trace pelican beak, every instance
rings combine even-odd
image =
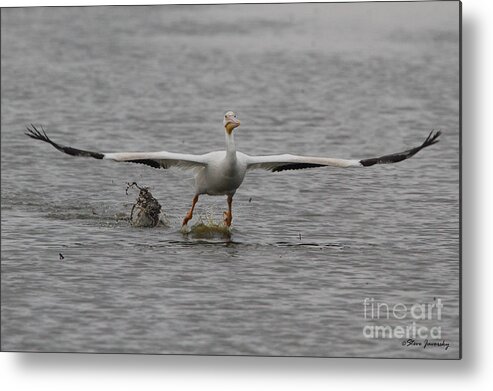
[[[225,120],[225,126],[226,130],[230,135],[233,130],[234,129],[240,125],[240,122],[238,118],[232,115],[228,115]]]

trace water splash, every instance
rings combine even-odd
[[[181,228],[181,232],[185,235],[189,235],[194,238],[201,239],[214,239],[212,238],[230,239],[232,234],[231,228],[225,225],[224,222],[216,222],[211,212],[207,212],[203,215],[200,215],[198,221],[189,228],[185,226]]]

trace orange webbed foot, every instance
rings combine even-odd
[[[188,213],[183,220],[182,225],[182,227],[187,225],[190,220],[192,219],[192,215],[189,213]]]
[[[225,211],[224,213],[223,211],[224,221],[225,225],[229,227],[231,226],[232,220],[232,214],[229,212]]]

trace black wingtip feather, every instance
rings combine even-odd
[[[360,164],[365,167],[371,166],[377,164],[381,164],[396,163],[407,159],[413,156],[422,149],[439,142],[439,136],[441,135],[441,131],[439,129],[438,131],[432,130],[428,136],[425,140],[420,146],[401,152],[374,158],[360,160]]]
[[[58,150],[72,156],[91,157],[97,159],[103,159],[104,154],[97,152],[88,151],[70,147],[58,144],[52,141],[47,135],[43,127],[41,125],[41,131],[37,129],[35,125],[31,124],[31,127],[27,126],[26,127],[27,132],[25,132],[26,135],[34,139],[39,140],[46,142],[50,144]]]
[[[432,130],[427,138],[422,145],[423,148],[434,144],[440,141],[439,139],[438,139],[441,134],[441,132],[439,129],[438,131]]]
[[[30,129],[29,126],[26,126],[26,130],[25,134],[30,137],[34,139],[35,139],[51,143],[51,141],[41,126],[43,134],[32,124]]]

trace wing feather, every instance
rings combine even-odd
[[[129,162],[133,163],[144,164],[154,168],[161,168],[166,169],[172,167],[176,167],[184,169],[191,169],[206,166],[208,162],[207,155],[199,155],[172,153],[167,151],[155,152],[130,152],[108,153],[103,153],[84,150],[62,145],[54,142],[47,135],[42,126],[40,131],[31,123],[31,127],[27,127],[26,135],[34,139],[46,142],[50,144],[58,150],[71,156],[90,157],[97,159],[104,159],[122,162]]]
[[[352,167],[366,167],[378,164],[383,164],[396,163],[407,159],[413,156],[418,152],[423,149],[438,142],[441,131],[431,131],[429,135],[421,145],[404,151],[378,157],[358,160],[331,158],[292,155],[288,154],[279,155],[257,156],[247,156],[247,169],[251,170],[256,169],[262,169],[277,172],[287,170],[293,170],[317,167],[330,166],[343,168]]]

